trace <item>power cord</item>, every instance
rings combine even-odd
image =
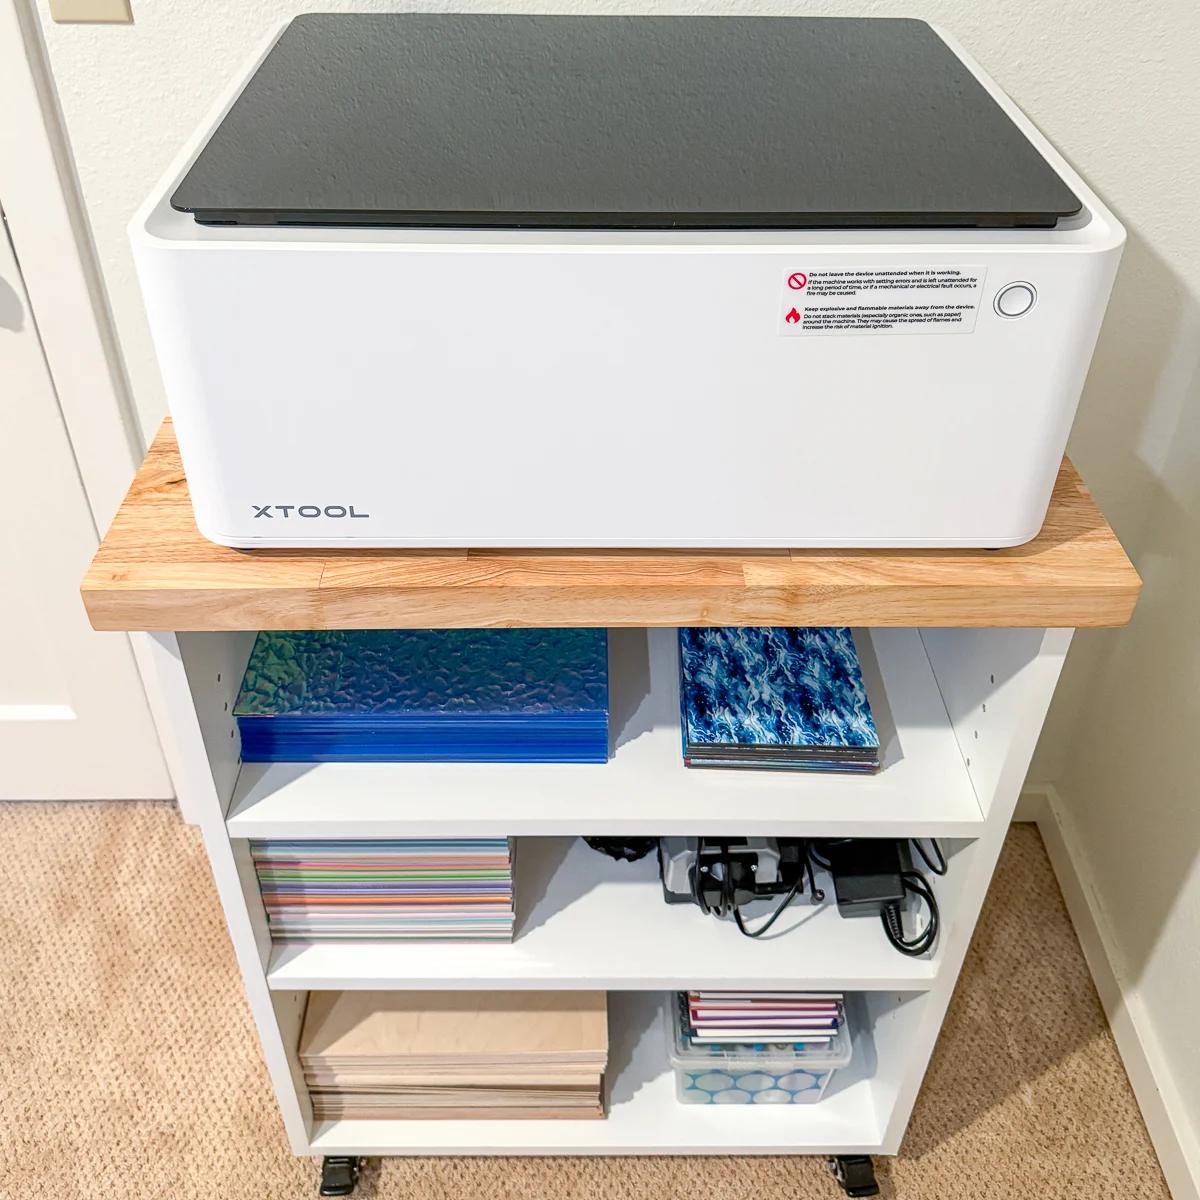
[[[936,942],[940,924],[939,911],[932,888],[923,874],[917,870],[901,871],[901,880],[905,893],[915,896],[924,901],[928,911],[927,923],[922,931],[911,939],[904,936],[901,905],[897,903],[888,904],[881,911],[881,920],[888,940],[897,950],[908,956],[917,957],[931,950]],[[938,841],[931,838],[932,855],[925,849],[921,839],[912,838],[912,844],[929,870],[935,875],[944,876],[948,869],[946,859]]]
[[[716,905],[709,903],[698,872],[692,875],[692,892],[694,901],[706,915],[714,914],[720,917],[732,915],[739,932],[749,938],[760,938],[771,928],[800,892],[806,881],[808,894],[814,904],[822,902],[825,897],[824,891],[816,886],[810,842],[801,845],[801,868],[798,878],[764,923],[756,929],[749,929],[746,924],[735,896],[735,883],[727,862],[720,878],[721,890]]]
[[[936,942],[939,926],[939,912],[933,892],[924,876],[918,871],[901,872],[901,879],[905,892],[923,898],[928,908],[928,921],[921,933],[910,939],[905,939],[902,921],[902,906],[897,903],[888,904],[881,911],[881,920],[888,940],[897,950],[908,956],[917,957],[929,951]]]
[[[808,891],[814,904],[822,902],[825,897],[824,891],[816,886],[812,862],[811,844],[806,844],[803,851],[803,867],[800,875],[790,890],[763,925],[754,930],[748,929],[744,923],[739,907],[734,906],[733,915],[739,931],[746,937],[757,938],[765,934],[797,895],[806,877],[808,881]]]
[[[801,851],[801,872],[793,885],[762,925],[752,929],[748,927],[735,895],[736,885],[727,862],[719,878],[720,888],[715,903],[709,902],[698,871],[692,874],[692,899],[706,915],[732,916],[740,933],[749,938],[758,938],[767,933],[803,889],[810,895],[814,904],[825,900],[825,892],[816,885],[814,865],[831,871],[827,847],[838,845],[853,839],[833,839],[820,842],[810,841],[803,843]],[[906,897],[912,896],[925,903],[928,919],[920,933],[911,938],[905,938],[903,926],[904,903],[895,901],[884,905],[879,911],[886,936],[891,944],[904,955],[918,957],[930,951],[936,943],[940,926],[940,914],[932,887],[922,871],[910,869],[900,871],[900,880]],[[912,838],[911,843],[927,869],[936,876],[944,876],[948,869],[946,857],[937,839],[929,839],[928,850],[921,839]],[[716,878],[715,874],[708,874],[709,881]]]
[[[745,936],[751,938],[758,938],[768,931],[799,892],[801,881],[798,879],[764,924],[755,930],[748,929],[742,917],[740,907],[735,905],[731,910],[738,930]]]
[[[931,858],[922,844],[922,840],[918,838],[912,838],[912,843],[928,869],[938,876],[944,876],[947,872],[947,863],[943,852],[937,839],[929,839],[935,857]]]

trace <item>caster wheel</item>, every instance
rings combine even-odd
[[[318,1195],[324,1197],[340,1197],[353,1195],[361,1168],[361,1161],[358,1157],[336,1156],[327,1156],[323,1159],[320,1185]]]
[[[836,1182],[849,1197],[873,1197],[879,1195],[880,1191],[875,1175],[873,1163],[870,1156],[858,1155],[856,1156],[834,1156],[827,1159],[827,1165]]]

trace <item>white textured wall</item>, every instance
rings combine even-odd
[[[1033,771],[1037,779],[1057,779],[1079,829],[1131,982],[1139,989],[1193,1118],[1200,1129],[1200,1044],[1194,1014],[1200,983],[1200,791],[1196,783],[1200,709],[1200,257],[1200,7],[1195,0],[833,0],[820,3],[524,3],[444,6],[458,10],[788,13],[921,16],[944,25],[968,47],[1117,211],[1130,232],[1129,244],[1072,442],[1077,463],[1147,579],[1146,597],[1129,631],[1079,636]],[[222,88],[272,22],[311,6],[326,9],[438,9],[439,4],[325,3],[309,6],[289,0],[133,0],[136,24],[126,27],[54,26],[37,1],[135,399],[148,432],[166,408],[125,239],[126,221]]]

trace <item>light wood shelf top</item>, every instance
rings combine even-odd
[[[86,575],[81,590],[92,625],[101,630],[196,630],[528,626],[821,625],[1003,627],[1096,627],[1125,625],[1133,612],[1141,581],[1070,461],[1064,458],[1044,528],[1028,545],[1000,550],[558,551],[234,550],[209,542],[198,533],[170,419],[164,422]]]

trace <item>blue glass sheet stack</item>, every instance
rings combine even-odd
[[[604,629],[492,629],[488,630],[390,630],[263,632],[258,635],[234,712],[240,729],[243,761],[605,762],[608,754],[607,638]]]
[[[758,768],[872,773],[879,768],[879,742],[851,632],[844,628],[686,628],[679,631],[683,752],[687,766]]]

